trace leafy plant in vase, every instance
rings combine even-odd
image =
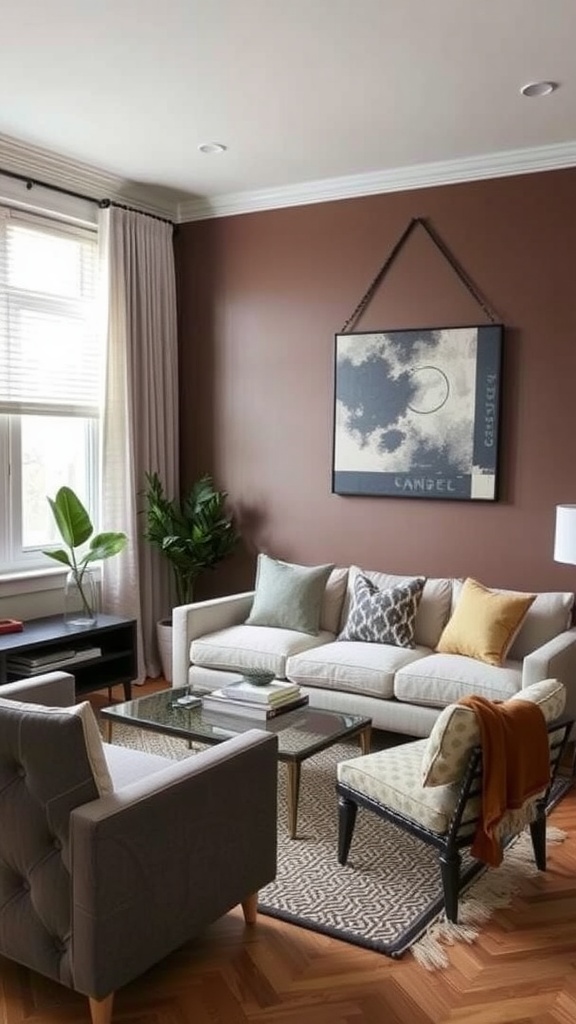
[[[61,549],[43,550],[44,554],[69,568],[65,586],[65,618],[69,625],[93,625],[97,618],[97,592],[93,573],[89,567],[91,563],[101,561],[120,552],[127,543],[126,534],[119,532],[103,532],[96,534],[88,512],[73,490],[68,487],[61,487],[54,498],[47,498],[60,534],[68,550]],[[89,542],[89,547],[81,554],[76,550]]]
[[[180,501],[167,498],[158,473],[146,473],[145,508],[146,526],[144,537],[166,557],[172,569],[177,605],[192,603],[195,580],[206,570],[213,568],[232,553],[240,538],[233,520],[226,510],[227,491],[215,489],[211,476],[205,475],[198,479]],[[164,677],[171,682],[171,617],[158,622],[158,634]]]

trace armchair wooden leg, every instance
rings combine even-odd
[[[542,871],[546,871],[546,815],[543,803],[539,801],[536,819],[530,825],[531,837],[535,860],[537,868]]]
[[[92,1024],[111,1024],[114,993],[111,993],[102,1000],[97,1000],[91,997],[89,999],[90,1009]]]
[[[338,863],[344,866],[347,862],[348,856],[357,815],[357,803],[339,794],[338,801],[339,827],[338,836]]]
[[[255,924],[257,919],[258,894],[257,892],[244,899],[241,904],[246,924],[251,925]]]
[[[439,856],[444,896],[445,911],[448,920],[457,924],[458,910],[458,898],[460,882],[460,871],[461,857],[457,849],[443,851]]]

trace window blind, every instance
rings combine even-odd
[[[102,344],[96,329],[97,240],[95,232],[0,206],[0,413],[92,417],[99,415],[103,361]]]

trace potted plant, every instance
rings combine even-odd
[[[147,488],[144,492],[146,504],[144,511],[146,519],[145,538],[167,558],[172,570],[177,605],[192,603],[195,580],[206,570],[211,569],[232,553],[239,539],[232,517],[226,511],[227,492],[215,488],[211,476],[203,474],[180,500],[167,498],[158,473],[146,473]],[[171,617],[158,622],[158,639],[164,675],[171,682]]]
[[[54,499],[47,497],[60,534],[67,549],[44,550],[45,555],[69,567],[65,585],[65,619],[71,625],[93,625],[97,618],[97,593],[94,578],[88,565],[119,553],[127,543],[126,534],[118,532],[105,532],[94,534],[94,528],[87,510],[72,489],[64,486],[59,489]],[[76,551],[89,541],[89,545],[82,555]]]

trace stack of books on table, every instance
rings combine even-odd
[[[247,677],[224,687],[213,691],[202,698],[202,704],[204,709],[223,713],[264,720],[274,717],[279,714],[302,706],[308,703],[308,696],[303,693],[298,685],[285,681],[274,680],[263,685],[256,684]]]
[[[56,670],[61,667],[65,667],[101,656],[101,647],[55,650],[41,654],[15,654],[7,658],[7,670],[13,674],[17,674],[22,677],[28,677]]]

